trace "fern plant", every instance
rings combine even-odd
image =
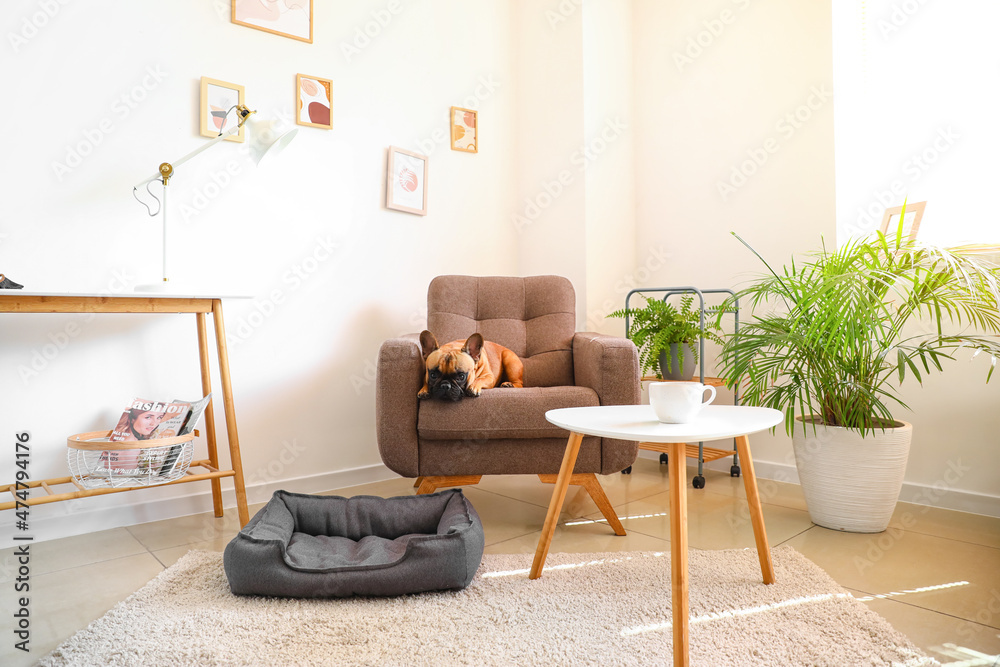
[[[700,337],[722,344],[723,342],[717,333],[720,329],[717,323],[706,322],[704,332],[700,326],[700,311],[692,308],[694,298],[691,294],[681,297],[679,309],[670,303],[659,299],[646,298],[646,305],[641,308],[620,309],[608,315],[609,318],[630,318],[627,336],[639,349],[641,373],[656,372],[658,378],[663,376],[659,364],[662,351],[668,365],[666,372],[672,372],[671,344],[690,344],[696,364],[699,360],[699,347],[696,343]],[[678,355],[681,373],[683,370],[683,355]]]
[[[892,427],[892,403],[908,409],[893,385],[901,384],[908,373],[919,381],[963,347],[993,357],[986,379],[988,383],[1000,351],[1000,305],[1000,273],[962,248],[950,249],[920,245],[903,235],[901,226],[890,239],[883,234],[849,242],[836,251],[823,249],[776,272],[747,242],[735,235],[768,269],[736,296],[755,307],[766,305],[771,311],[740,327],[739,334],[728,337],[720,356],[721,370],[730,388],[740,383],[744,402],[783,410],[788,434],[793,432],[795,419],[856,430],[863,436],[872,429]],[[911,325],[920,318],[926,323],[920,331]],[[945,331],[950,323],[958,332]]]

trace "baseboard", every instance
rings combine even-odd
[[[178,497],[142,500],[150,491],[140,490],[31,507],[29,511],[30,521],[29,535],[38,542],[161,520],[203,513],[212,510],[211,486],[206,482],[186,487],[197,491]],[[399,477],[381,463],[350,469],[306,476],[274,482],[260,483],[247,487],[248,504],[266,502],[278,488],[301,493],[315,493]],[[223,503],[226,514],[236,513],[236,499],[232,481],[223,480]],[[0,514],[0,533],[6,536],[14,536],[14,511]],[[14,541],[8,537],[0,548],[15,546]]]
[[[1000,497],[939,485],[927,485],[904,481],[899,500],[904,502],[989,516],[1000,518]],[[758,478],[794,484],[800,483],[797,471],[794,465],[766,461],[754,458],[754,468]],[[727,458],[703,464],[706,469],[728,472],[732,464],[732,460]],[[658,460],[660,453],[641,450],[639,454],[640,458]],[[697,467],[697,462],[689,458],[688,467]]]

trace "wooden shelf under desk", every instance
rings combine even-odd
[[[161,484],[114,488],[85,489],[71,477],[54,478],[26,483],[29,489],[35,489],[40,488],[47,493],[43,496],[30,497],[25,501],[19,501],[24,504],[30,506],[38,505],[112,493],[124,492],[227,477],[234,477],[236,472],[232,470],[221,471],[212,466],[209,460],[193,461],[183,478]],[[4,490],[14,496],[15,500],[0,503],[0,511],[9,509],[13,509],[17,506],[16,485],[10,485]],[[76,487],[75,491],[56,493],[51,486],[70,485]],[[194,473],[191,469],[197,467],[203,468],[208,472],[202,473]]]
[[[242,297],[155,293],[83,294],[31,292],[26,290],[0,290],[0,314],[91,313],[133,313],[194,314],[197,334],[202,396],[213,392],[210,370],[210,340],[207,322],[210,315],[213,321],[215,349],[221,379],[221,395],[215,393],[204,413],[208,459],[192,463],[190,467],[201,467],[206,473],[189,472],[182,478],[156,486],[202,481],[211,483],[213,508],[216,517],[224,516],[220,478],[233,477],[240,526],[245,526],[249,518],[224,325],[222,299]],[[70,476],[30,482],[28,488],[41,488],[46,494],[28,500],[26,504],[35,505],[132,490],[152,488],[148,486],[117,488],[85,489]],[[216,437],[216,422],[213,408],[217,398],[221,399],[232,469],[222,471]],[[64,484],[72,484],[77,490],[57,494],[50,487]],[[16,501],[0,504],[0,511],[18,507]],[[14,486],[0,486],[0,494],[6,489],[14,492]]]

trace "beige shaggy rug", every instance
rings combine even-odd
[[[486,555],[474,580],[466,590],[383,599],[309,600],[240,597],[230,594],[219,553],[193,551],[46,657],[40,665],[198,665],[380,665],[667,665],[672,654],[669,553],[550,554],[543,577],[532,582],[527,576],[533,555]],[[693,665],[814,666],[937,665],[884,620],[836,584],[828,575],[789,546],[772,550],[778,583],[764,587],[755,550],[690,551],[691,661]]]

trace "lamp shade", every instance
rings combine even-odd
[[[259,166],[265,156],[278,154],[287,146],[298,132],[298,127],[283,133],[278,131],[278,122],[274,120],[262,120],[250,116],[245,123],[248,130],[249,154],[255,164]]]

